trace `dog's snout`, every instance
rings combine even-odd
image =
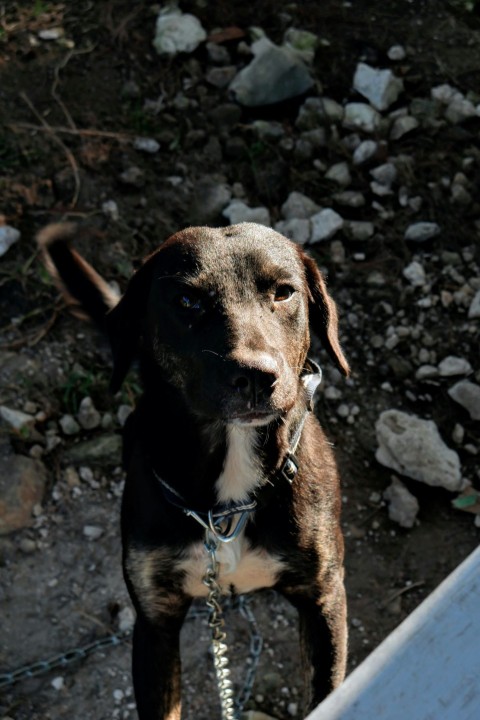
[[[260,397],[266,398],[270,396],[276,383],[278,376],[275,372],[266,371],[256,368],[241,368],[231,374],[230,385],[236,392],[246,396],[250,396],[254,399]]]

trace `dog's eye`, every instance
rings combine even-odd
[[[296,290],[291,286],[287,284],[282,284],[277,287],[275,291],[274,300],[276,302],[283,302],[288,300],[292,297]]]
[[[200,312],[203,308],[203,307],[200,299],[194,295],[183,293],[177,297],[177,302],[180,308],[187,311]]]

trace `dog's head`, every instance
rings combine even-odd
[[[310,344],[309,326],[318,335],[322,343],[343,374],[348,374],[349,368],[339,344],[336,308],[326,289],[323,278],[314,261],[297,246],[278,233],[261,225],[246,223],[223,228],[189,228],[174,235],[149,257],[132,278],[124,296],[107,317],[114,358],[113,387],[119,388],[141,340],[143,352],[148,354],[163,377],[180,390],[189,402],[193,412],[206,418],[244,424],[264,424],[288,411],[295,403],[300,387],[299,379]]]

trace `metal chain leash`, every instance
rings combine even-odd
[[[229,662],[227,654],[226,633],[224,629],[225,622],[220,602],[222,591],[217,581],[218,573],[218,565],[216,557],[216,551],[218,544],[213,534],[208,529],[206,532],[205,547],[209,555],[209,564],[203,581],[209,591],[206,603],[210,611],[209,623],[212,633],[212,643],[213,659],[221,707],[222,720],[239,720],[235,709],[233,693],[233,686],[230,676]]]
[[[0,674],[0,689],[7,687],[21,681],[32,678],[59,668],[63,668],[78,661],[87,657],[100,649],[112,646],[117,646],[130,636],[130,630],[122,633],[108,636],[80,647],[74,648],[62,654],[57,655],[45,660],[40,661],[22,666],[12,671]]]

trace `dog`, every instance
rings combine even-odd
[[[206,536],[217,543],[218,583],[224,593],[243,593],[273,587],[298,609],[308,712],[341,682],[345,675],[347,633],[340,507],[339,478],[332,450],[311,408],[311,397],[320,376],[308,358],[311,331],[315,333],[335,365],[346,377],[350,368],[339,343],[337,310],[316,263],[301,248],[273,230],[250,222],[221,228],[190,227],[171,236],[138,268],[120,299],[72,246],[78,228],[68,224],[49,225],[37,237],[46,263],[71,302],[79,304],[109,335],[113,357],[112,392],[119,389],[133,361],[138,358],[144,392],[125,426],[123,460],[127,474],[121,514],[124,577],[137,614],[133,637],[133,680],[139,720],[179,720],[181,712],[179,632],[193,598],[208,596],[205,580],[209,556],[204,544]]]

